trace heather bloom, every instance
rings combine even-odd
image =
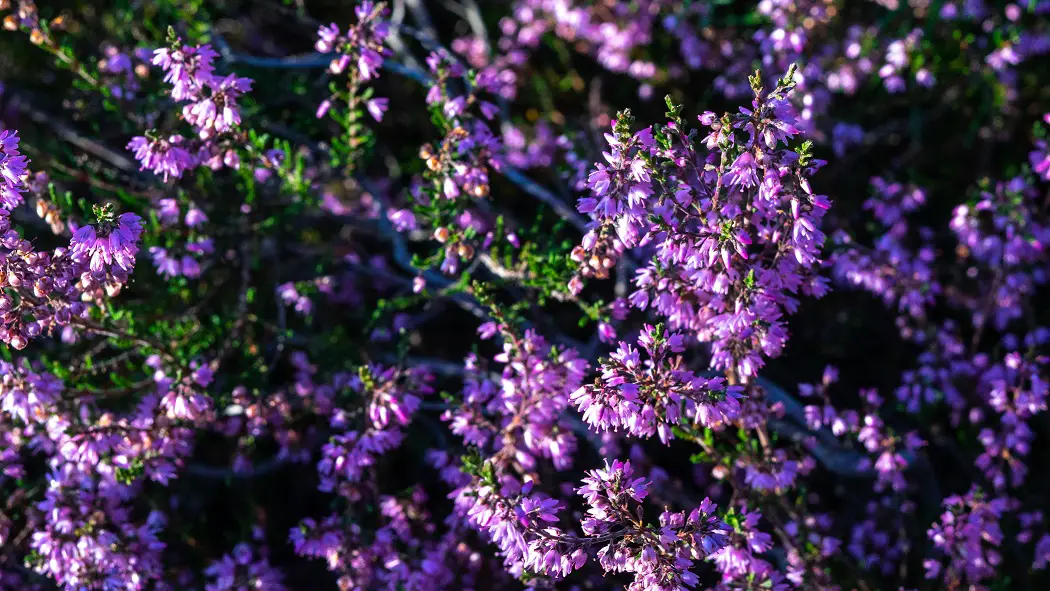
[[[334,22],[328,25],[319,27],[317,34],[318,38],[315,44],[315,48],[322,53],[330,53],[335,49],[336,43],[340,33],[340,29]]]
[[[322,458],[316,467],[321,480],[319,489],[326,492],[336,492],[352,498],[356,487],[367,475],[367,471],[386,453],[399,446],[404,436],[403,430],[411,421],[412,415],[418,410],[422,395],[429,394],[431,390],[425,382],[425,375],[419,370],[404,371],[394,368],[370,367],[362,369],[358,375],[346,380],[344,386],[368,398],[367,422],[359,429],[351,429],[346,413],[341,410],[333,413],[330,421],[333,428],[342,431],[332,437],[322,449]]]
[[[940,578],[946,587],[964,584],[983,589],[988,588],[981,583],[996,575],[996,568],[1002,560],[999,548],[1005,538],[1000,526],[1001,517],[1011,506],[1009,498],[986,498],[975,488],[963,496],[952,496],[944,500],[945,511],[939,522],[935,522],[928,531],[928,536],[942,559],[929,558],[924,563],[927,579]]]
[[[18,151],[19,138],[17,132],[3,129],[0,133],[0,206],[9,210],[21,204],[23,200],[22,195],[25,189],[22,177],[27,173],[28,160]]]
[[[187,212],[183,222],[190,228],[195,228],[200,226],[208,221],[207,215],[200,209],[192,205]]]
[[[714,426],[734,418],[739,411],[742,388],[735,386],[726,386],[723,378],[703,378],[684,368],[682,357],[675,355],[685,350],[686,337],[680,333],[668,333],[663,328],[646,325],[637,342],[649,357],[643,360],[637,348],[623,342],[602,366],[602,373],[594,383],[582,386],[571,395],[571,401],[583,414],[584,421],[597,430],[625,430],[634,436],[647,437],[657,434],[664,443],[673,438],[671,427],[687,421],[706,426]]]
[[[532,468],[543,458],[550,459],[557,468],[565,469],[570,466],[577,443],[575,434],[562,413],[569,403],[566,393],[580,386],[587,365],[573,349],[558,351],[532,329],[519,336],[509,331],[504,332],[503,351],[494,360],[505,365],[497,381],[486,379],[476,369],[479,362],[475,356],[469,356],[465,365],[469,371],[463,394],[463,404],[444,413],[442,418],[448,421],[453,432],[464,438],[465,442],[488,449],[494,445],[493,453],[512,454],[521,465]],[[496,326],[482,330],[481,335],[497,332]]]
[[[614,234],[627,249],[652,244],[656,257],[634,275],[636,290],[628,299],[634,307],[652,310],[674,330],[686,330],[712,346],[712,367],[732,374],[742,382],[754,378],[766,358],[779,356],[788,338],[784,316],[797,308],[797,294],[820,296],[826,291],[826,282],[819,277],[820,253],[825,237],[818,226],[830,203],[826,197],[813,193],[806,178],[823,164],[816,160],[804,161],[798,153],[780,146],[798,132],[794,113],[786,101],[793,84],[787,76],[771,94],[756,92],[752,107],[721,119],[707,113],[699,120],[711,129],[705,143],[710,155],[699,154],[674,105],[666,126],[647,128],[632,135],[630,113],[621,113],[607,139],[614,150],[605,154],[606,164],[597,164],[588,181],[593,196],[581,199],[577,209],[594,217],[596,228],[589,231],[571,257],[582,265],[582,275],[606,276],[620,254],[601,237]],[[620,394],[629,410],[634,394],[629,386]],[[578,282],[568,287],[573,294],[581,288]],[[695,169],[696,163],[706,160],[705,170]],[[735,129],[748,135],[738,139]]]
[[[384,114],[388,108],[389,100],[385,98],[374,98],[376,99],[369,100],[366,105],[368,111],[376,121],[382,121]]]
[[[1033,570],[1039,570],[1047,568],[1048,564],[1050,564],[1050,534],[1044,534],[1035,546],[1035,559],[1032,566]]]
[[[21,368],[6,362],[0,362],[0,411],[25,424],[46,422],[51,406],[57,402],[63,390],[63,382],[51,374],[46,372],[35,372],[27,368]]]
[[[160,275],[168,277],[175,277],[181,274],[181,270],[177,259],[169,255],[167,249],[157,246],[152,246],[148,251],[155,267]]]
[[[694,586],[699,580],[693,570],[695,561],[704,559],[721,551],[728,542],[729,527],[714,515],[716,506],[705,498],[700,506],[687,513],[663,511],[654,535],[650,536],[629,526],[623,535],[598,551],[598,561],[607,572],[629,572],[636,578],[629,589],[671,588],[678,589]],[[578,492],[587,502],[589,509],[582,525],[588,535],[598,536],[616,530],[633,515],[632,505],[640,503],[647,497],[650,484],[645,478],[635,478],[631,463],[615,460],[603,469],[589,471]]]
[[[307,315],[311,313],[313,309],[313,303],[311,299],[299,292],[294,283],[287,283],[278,286],[278,296],[285,305],[293,305],[296,312],[303,315]]]
[[[200,138],[205,139],[229,132],[241,122],[240,110],[236,99],[250,90],[253,81],[247,78],[241,78],[232,74],[220,79],[212,78],[205,83],[210,93],[203,94],[194,102],[183,107],[183,115],[186,121],[197,128]]]
[[[71,68],[77,92],[35,96],[15,78],[0,102],[0,340],[16,352],[0,363],[0,589],[244,590],[309,587],[317,578],[261,544],[302,500],[321,494],[326,508],[286,532],[296,555],[318,560],[341,591],[534,588],[751,591],[905,589],[923,559],[930,588],[976,591],[1043,583],[1050,556],[1039,472],[1050,394],[1047,315],[1050,155],[1045,130],[1035,129],[1034,146],[1015,140],[1036,111],[1043,71],[1033,58],[1050,52],[1050,2],[908,1],[765,0],[748,7],[668,0],[469,2],[448,12],[426,2],[356,1],[350,20],[326,25],[326,3],[314,6],[317,55],[279,56],[287,41],[250,15],[208,32],[216,50],[170,37],[166,47],[124,51],[36,9],[34,0],[0,0],[0,19]],[[640,124],[605,103],[627,92],[648,103],[657,88],[685,97],[693,81],[739,109],[687,118],[670,98],[665,119]],[[148,179],[99,148],[113,138],[78,137],[118,121],[154,128],[126,144]],[[53,188],[44,172],[32,174],[11,122],[26,116],[46,134],[36,159],[57,168]],[[831,392],[839,373],[829,366],[818,384],[771,383],[805,371],[822,356],[842,357],[856,391]],[[252,540],[200,526],[194,514],[243,489],[224,523],[252,529]],[[946,153],[975,167],[929,167],[942,152],[920,128],[932,121],[949,141],[970,138]],[[151,30],[102,12],[102,32],[156,46]],[[434,135],[416,152],[389,135],[428,114]],[[863,298],[840,297],[814,310],[832,281],[868,292],[889,314],[869,314]],[[857,169],[885,169],[884,157],[901,181],[872,178],[870,199],[851,202]],[[248,102],[242,66],[289,82]],[[127,214],[100,209],[90,226],[69,206],[105,197],[121,199]],[[1013,175],[953,196],[940,190],[1002,166]],[[156,271],[126,286],[143,244]],[[90,45],[103,48],[96,68],[72,50]],[[957,92],[975,80],[993,80],[990,94]],[[834,216],[824,185],[851,203]],[[371,85],[388,73],[399,77],[378,99]],[[795,63],[780,80],[751,70]],[[970,478],[989,492],[950,497]],[[587,67],[559,73],[580,52]],[[937,194],[908,182],[920,175]]]
[[[114,218],[104,210],[97,226],[87,225],[81,227],[74,234],[70,243],[70,250],[74,257],[88,260],[90,269],[97,273],[105,270],[114,263],[126,272],[132,271],[138,249],[138,244],[142,229],[141,219],[133,213],[124,213]]]
[[[1050,143],[1044,138],[1034,141],[1036,149],[1030,152],[1029,156],[1029,160],[1034,172],[1044,181],[1050,181]],[[1043,116],[1043,121],[1050,127],[1050,113]]]
[[[385,3],[366,1],[355,5],[356,23],[350,25],[344,34],[336,24],[323,25],[318,28],[315,47],[321,54],[336,53],[329,65],[329,71],[333,74],[347,74],[355,81],[354,88],[358,81],[369,81],[377,78],[384,63],[384,58],[389,52],[384,44],[389,33],[389,24],[385,21],[387,10]],[[378,121],[382,120],[387,104],[387,98],[369,99],[365,105],[371,116]],[[316,118],[324,117],[332,106],[334,97],[330,97],[322,101],[316,111]]]
[[[159,403],[159,408],[164,411],[165,416],[171,419],[191,422],[199,419],[209,407],[208,401],[204,396],[183,384],[178,384],[163,395]]]
[[[162,176],[165,182],[171,177],[180,178],[183,172],[196,166],[197,162],[195,157],[183,146],[185,139],[180,135],[175,134],[166,138],[138,136],[132,139],[127,146],[129,150],[133,151],[136,159],[141,163],[141,170],[150,169],[154,174]]]
[[[692,569],[695,561],[718,551],[726,542],[728,527],[714,515],[715,506],[708,499],[689,513],[664,511],[657,527],[637,524],[641,504],[646,499],[651,483],[641,477],[635,478],[631,463],[615,460],[601,469],[588,471],[578,492],[589,507],[582,524],[584,538],[565,534],[558,526],[563,508],[560,502],[531,493],[533,482],[522,484],[507,476],[461,488],[454,494],[457,510],[474,527],[482,531],[499,547],[509,569],[514,573],[524,567],[559,579],[583,567],[588,558],[587,547],[600,539],[603,547],[596,552],[599,563],[606,572],[630,572],[636,577],[631,589],[645,589],[658,582],[677,588],[682,585],[693,586],[698,580]]]
[[[731,166],[726,176],[726,185],[733,187],[740,187],[744,189],[756,186],[759,181],[757,171],[757,167],[754,156],[750,152],[746,151],[739,155]]]
[[[166,73],[164,81],[172,85],[172,98],[177,101],[192,100],[198,96],[205,86],[213,82],[214,67],[212,62],[219,55],[207,44],[194,47],[188,47],[177,41],[172,48],[164,47],[154,51],[153,64],[161,67]]]
[[[251,588],[278,591],[284,591],[283,575],[271,566],[265,556],[256,557],[249,544],[242,543],[237,545],[230,554],[226,554],[219,560],[210,565],[204,572],[210,581],[205,585],[206,591],[232,591]]]
[[[624,113],[614,122],[612,134],[605,134],[605,139],[610,143],[611,152],[602,152],[607,164],[597,164],[586,180],[593,196],[579,199],[577,209],[582,213],[590,214],[599,222],[615,229],[616,235],[626,247],[636,246],[643,232],[646,208],[654,192],[647,164],[642,158],[655,150],[652,132],[649,127],[631,135],[630,128],[633,121],[629,113]]]
[[[723,583],[746,580],[750,576],[776,579],[775,571],[771,564],[760,556],[772,547],[772,536],[758,528],[762,516],[761,512],[745,507],[739,513],[735,512],[726,518],[733,522],[733,528],[726,536],[726,541],[710,558],[722,575]]]
[[[377,75],[378,70],[382,64],[382,55],[378,52],[372,49],[366,49],[362,51],[357,63],[358,69],[363,80],[369,80]]]
[[[177,223],[180,215],[180,209],[178,203],[175,199],[167,198],[163,198],[158,201],[155,210],[160,220],[163,224],[170,225]]]
[[[71,589],[88,587],[98,580],[105,580],[114,587],[139,591],[147,588],[162,575],[160,554],[166,545],[157,539],[166,522],[162,513],[150,512],[142,524],[132,521],[127,507],[119,499],[130,491],[107,491],[102,481],[90,472],[79,469],[72,463],[59,463],[47,479],[48,487],[38,509],[45,518],[31,538],[30,545],[38,555],[31,566],[36,572],[51,577],[59,584]]]

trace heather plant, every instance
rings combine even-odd
[[[0,0],[0,480],[0,589],[267,590],[615,589],[655,590],[1037,590],[1050,585],[1047,464],[1050,322],[1045,305],[1050,264],[1050,1],[763,0],[759,2],[633,0],[389,1],[260,0],[56,1]]]

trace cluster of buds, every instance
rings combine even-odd
[[[435,229],[433,237],[436,241],[444,245],[445,256],[441,266],[442,271],[448,273],[455,273],[458,268],[460,261],[473,259],[475,252],[475,248],[458,236],[454,236],[450,230],[446,226],[442,226]]]
[[[37,215],[48,224],[52,232],[56,235],[60,235],[64,233],[66,229],[66,223],[63,218],[63,214],[58,206],[43,195],[41,190],[36,189],[39,186],[46,186],[47,182],[46,173],[39,172],[29,184],[30,191],[41,195],[37,198],[35,210]]]
[[[449,131],[436,152],[431,144],[422,145],[419,153],[441,194],[447,199],[453,200],[464,193],[475,198],[485,198],[489,196],[490,190],[488,170],[488,162],[492,161],[484,144],[474,139],[469,131],[461,126],[456,126]],[[464,152],[464,148],[480,145],[480,149],[469,151],[470,161],[466,162],[457,159],[457,156]]]
[[[65,17],[60,15],[48,21],[41,21],[37,7],[33,0],[19,0],[13,13],[3,18],[3,28],[10,31],[20,31],[28,32],[30,40],[34,45],[44,46],[54,53],[58,50],[58,43],[49,36],[49,32],[62,29],[65,24]],[[0,10],[12,10],[12,0],[0,0]],[[74,61],[63,60],[71,65],[75,65]]]
[[[38,198],[36,204],[36,214],[47,223],[53,233],[57,235],[63,233],[65,229],[65,223],[61,218],[61,212],[53,203],[43,198]]]
[[[23,27],[34,32],[32,33],[42,39],[43,33],[39,28],[39,16],[37,8],[32,0],[19,0],[17,7],[13,13],[6,16],[3,21],[4,28],[11,31],[16,31]],[[0,0],[0,10],[11,10],[13,3],[9,0]],[[62,21],[57,19],[59,25]],[[39,43],[39,41],[34,40],[34,43]]]
[[[570,259],[578,264],[578,268],[568,283],[569,293],[577,295],[583,290],[583,278],[608,279],[611,271],[616,265],[624,249],[622,244],[608,226],[603,225],[587,232],[579,245],[575,246],[570,254]]]

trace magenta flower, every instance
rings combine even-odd
[[[201,97],[195,102],[185,106],[183,110],[183,115],[187,122],[196,127],[201,138],[205,139],[228,132],[241,123],[240,111],[237,101],[238,97],[250,90],[253,80],[246,78],[241,78],[232,74],[220,79],[212,77],[204,83],[210,91],[210,95]]]
[[[22,178],[26,173],[28,161],[18,150],[19,138],[17,132],[5,130],[0,132],[0,206],[10,210],[23,203],[22,192],[26,189]]]
[[[141,169],[150,169],[154,174],[161,175],[166,183],[170,176],[180,178],[183,172],[197,165],[197,159],[181,146],[185,140],[181,135],[170,135],[167,139],[144,137],[140,136],[132,139],[126,147],[133,151],[136,159],[141,163]]]
[[[381,122],[384,114],[388,108],[389,99],[385,98],[376,98],[367,102],[366,105],[368,111],[376,121]]]
[[[172,98],[177,101],[190,100],[195,99],[205,86],[212,81],[214,69],[212,62],[219,55],[207,44],[195,47],[189,47],[179,44],[173,48],[159,48],[154,53],[153,64],[161,67],[166,73],[164,80],[172,85]]]
[[[132,213],[123,213],[113,221],[100,221],[98,227],[87,225],[81,227],[74,234],[70,243],[71,252],[78,260],[88,259],[91,271],[99,273],[115,263],[125,271],[132,271],[138,249],[138,242],[142,231],[141,218]]]

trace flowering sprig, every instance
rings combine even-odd
[[[626,246],[652,244],[655,256],[635,277],[636,292],[630,296],[631,305],[641,309],[651,308],[675,330],[690,330],[703,342],[712,342],[712,365],[744,380],[754,377],[766,358],[779,355],[788,339],[783,316],[796,308],[798,292],[820,297],[827,289],[819,274],[819,252],[825,238],[818,225],[831,202],[812,192],[807,177],[823,164],[811,157],[805,144],[798,153],[781,146],[798,133],[786,99],[794,85],[792,69],[767,95],[756,75],[752,79],[755,98],[751,108],[718,119],[712,112],[700,116],[700,122],[711,129],[704,141],[709,152],[705,157],[692,146],[678,108],[669,101],[668,125],[630,135],[631,117],[623,112],[608,139],[618,152],[606,157],[618,176],[610,177],[610,168],[600,164],[590,179],[595,197],[582,200],[579,207],[603,224],[615,224],[618,239]],[[583,252],[596,248],[600,243],[585,236]],[[589,260],[581,252],[575,260]]]
[[[124,213],[116,216],[109,206],[95,209],[97,221],[96,225],[84,225],[75,232],[70,243],[70,250],[75,260],[86,260],[92,272],[99,273],[110,269],[112,265],[116,265],[124,272],[132,272],[138,250],[138,244],[142,231],[141,219],[135,213]]]
[[[331,95],[320,103],[316,112],[317,119],[329,115],[341,124],[343,131],[334,143],[333,163],[342,165],[347,172],[353,171],[370,140],[370,134],[362,121],[366,110],[376,121],[381,121],[389,103],[388,99],[373,96],[373,88],[365,85],[377,79],[385,57],[390,51],[385,44],[391,28],[387,16],[389,11],[385,2],[364,1],[358,4],[354,11],[357,22],[349,26],[345,33],[334,23],[319,27],[315,47],[322,54],[336,53],[328,68],[330,74],[347,76],[345,85],[340,85],[333,81],[329,87]],[[338,102],[345,103],[345,110],[332,107]]]
[[[176,102],[187,103],[182,109],[183,119],[190,124],[199,140],[190,140],[177,133],[167,135],[148,129],[145,135],[133,138],[127,145],[141,164],[142,169],[150,169],[166,181],[171,177],[180,178],[184,172],[203,164],[215,170],[225,166],[236,169],[240,167],[240,154],[229,137],[242,122],[238,98],[250,90],[253,80],[231,74],[223,76],[215,74],[214,60],[219,56],[209,45],[188,46],[172,30],[168,30],[168,46],[155,49],[152,63],[165,71],[164,81],[171,85],[171,96]]]
[[[674,437],[672,427],[684,422],[710,427],[717,426],[736,418],[743,389],[738,386],[727,386],[722,378],[704,378],[687,369],[680,354],[685,350],[686,338],[682,333],[669,333],[659,326],[646,325],[638,339],[638,344],[649,357],[642,361],[637,348],[621,342],[618,348],[602,366],[601,376],[591,385],[585,385],[573,393],[572,400],[583,415],[584,420],[596,430],[624,430],[634,436],[649,437],[656,435],[665,443]]]
[[[28,161],[19,151],[19,137],[16,131],[8,130],[1,130],[0,135],[0,206],[8,210],[13,209],[22,203],[25,186],[23,178],[27,170]]]
[[[561,578],[583,567],[589,556],[589,547],[600,546],[595,556],[605,572],[630,572],[635,579],[628,589],[640,590],[654,587],[675,589],[694,586],[698,580],[693,570],[695,561],[703,559],[724,548],[728,526],[714,515],[715,505],[707,499],[690,513],[663,511],[658,525],[646,524],[640,517],[640,505],[648,495],[649,482],[644,478],[635,478],[630,462],[615,461],[602,469],[589,471],[577,493],[587,502],[587,515],[580,524],[584,536],[567,535],[557,526],[563,506],[557,500],[531,493],[533,481],[520,485],[511,477],[499,477],[491,463],[478,464],[475,458],[464,465],[480,480],[456,492],[457,509],[464,513],[469,523],[484,532],[500,548],[509,570],[516,574],[530,572]]]
[[[205,586],[206,591],[230,591],[247,588],[270,589],[277,591],[282,591],[286,588],[282,584],[283,576],[280,572],[272,568],[265,556],[256,558],[250,545],[243,543],[237,545],[230,554],[223,555],[221,559],[212,564],[204,571],[209,581]]]
[[[404,370],[394,367],[387,368],[375,366],[361,368],[356,376],[339,378],[339,386],[358,396],[365,405],[367,416],[356,418],[341,410],[333,412],[330,425],[338,431],[322,449],[322,458],[316,467],[321,480],[319,487],[323,492],[334,492],[354,500],[360,493],[358,486],[381,456],[397,447],[404,437],[403,428],[408,425],[414,412],[418,409],[421,397],[431,392],[424,380],[425,376],[421,370]]]
[[[1034,57],[1050,51],[1049,2],[877,1],[861,8],[832,0],[770,0],[748,7],[666,0],[461,2],[355,3],[350,25],[328,25],[327,10],[271,7],[283,22],[278,38],[253,15],[162,0],[126,14],[59,14],[30,0],[0,0],[4,29],[27,32],[1,45],[37,44],[72,76],[70,93],[28,54],[1,55],[0,177],[0,340],[8,345],[0,374],[0,589],[316,587],[312,572],[261,543],[287,516],[301,521],[288,534],[297,555],[320,560],[340,589],[469,589],[508,586],[655,589],[895,588],[918,584],[914,559],[928,557],[929,588],[1041,588],[1050,554],[1038,474],[1047,398],[1046,264],[1048,155],[1042,125],[1030,146],[1017,137],[1038,111],[1043,69]],[[668,99],[666,120],[647,126],[656,87],[691,101],[698,81],[710,104],[745,101],[744,108],[687,121],[685,107]],[[853,293],[812,305],[828,288],[824,275],[881,299],[893,323]],[[279,57],[297,30],[318,30],[314,54]],[[769,380],[803,380],[829,357],[841,363],[814,386],[779,388]],[[304,481],[329,502],[325,510],[293,515]],[[152,38],[156,17],[212,44]],[[195,514],[214,496],[243,499],[202,526]],[[429,119],[437,131],[417,151],[403,141]],[[255,106],[239,66],[268,81]],[[141,247],[159,272],[129,280]],[[992,495],[939,498],[975,483]],[[871,195],[856,200],[853,180],[871,176]],[[390,75],[426,86],[416,98]],[[83,47],[98,47],[102,60],[77,58]],[[788,74],[779,80],[752,71],[755,65]],[[1002,179],[970,183],[969,173],[996,174]],[[28,146],[9,125],[22,121]],[[91,216],[91,199],[111,199]],[[122,50],[132,38],[151,49]]]
[[[1003,542],[1004,535],[999,524],[1000,518],[1013,504],[1009,498],[987,498],[978,490],[974,489],[962,496],[951,496],[944,500],[944,511],[939,522],[935,522],[929,530],[928,535],[939,554],[943,556],[940,560],[931,558],[924,562],[927,579],[940,578],[947,587],[967,585],[979,590],[990,589],[985,581],[995,575],[996,566],[1003,560],[999,549]]]

